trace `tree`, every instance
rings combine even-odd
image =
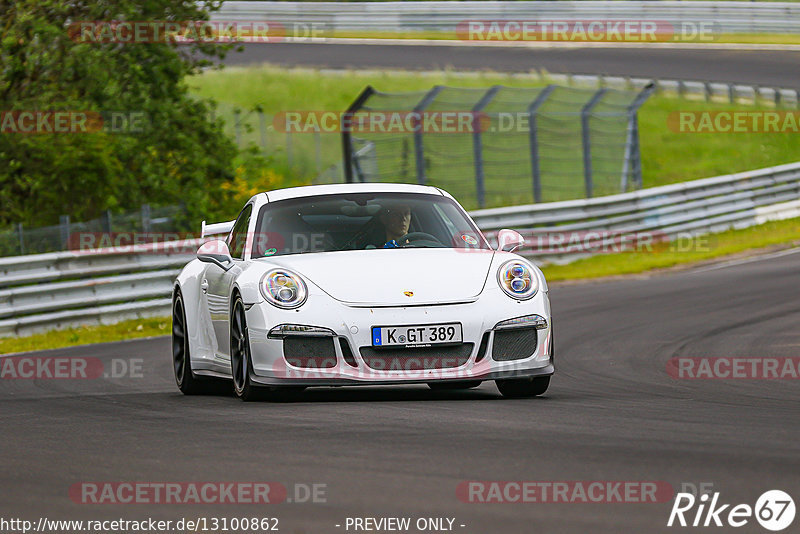
[[[75,25],[84,21],[147,21],[155,28],[162,22],[208,21],[209,12],[218,9],[220,2],[185,0],[114,0],[107,2],[48,0],[0,0],[0,143],[0,225],[15,221],[31,225],[55,224],[59,214],[70,214],[74,220],[91,219],[104,210],[136,209],[141,203],[166,204],[186,203],[186,216],[194,221],[213,212],[222,200],[222,185],[231,179],[236,147],[223,133],[221,122],[210,119],[213,103],[191,96],[185,78],[223,58],[230,46],[206,41],[183,45],[170,38],[146,43],[91,39],[90,33],[76,34]],[[48,112],[69,112],[78,125],[67,133],[25,133],[18,131],[21,125],[47,127]],[[82,131],[79,117],[88,118]]]

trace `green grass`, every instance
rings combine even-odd
[[[518,76],[488,72],[466,74],[446,70],[434,73],[357,71],[335,74],[309,69],[289,69],[270,66],[258,66],[209,71],[190,80],[196,94],[221,101],[220,113],[237,108],[248,110],[260,105],[268,116],[289,110],[345,110],[368,83],[383,92],[398,93],[426,90],[437,84],[468,88],[485,88],[497,84],[513,87],[536,87],[547,83],[534,76]],[[800,135],[788,133],[712,134],[681,133],[670,130],[668,120],[670,113],[677,111],[751,110],[774,109],[771,105],[732,104],[685,99],[667,95],[653,95],[639,111],[639,120],[644,188],[771,166],[796,161],[800,152]],[[287,164],[287,140],[285,134],[269,132],[268,144],[274,154],[275,163],[291,175],[295,183],[310,183],[317,171],[314,133],[292,134],[293,164]],[[523,146],[512,155],[521,163],[497,182],[487,169],[487,207],[530,202],[530,178],[525,166],[527,158]],[[448,172],[440,184],[456,196],[468,209],[475,208],[474,178],[467,164],[440,158],[439,164]],[[338,133],[319,133],[321,168],[341,161],[341,139]],[[580,156],[566,163],[574,179],[561,194],[557,187],[545,187],[546,201],[575,197],[582,181]],[[457,141],[471,158],[471,138]],[[259,142],[258,131],[245,134],[250,141]],[[255,126],[256,116],[252,112],[247,119]],[[619,180],[609,173],[609,185]],[[518,135],[512,144],[515,148],[523,136]],[[488,148],[490,139],[487,134],[484,144]],[[433,146],[438,140],[430,139]]]
[[[111,325],[100,325],[84,326],[62,330],[56,330],[24,337],[0,338],[0,354],[43,350],[73,346],[166,335],[170,333],[171,323],[171,317],[157,317],[132,320],[126,321]]]
[[[685,242],[679,245],[673,243],[660,248],[656,247],[652,252],[635,252],[598,255],[563,265],[549,265],[542,268],[549,282],[579,279],[587,279],[640,273],[721,258],[753,249],[758,249],[778,245],[791,245],[800,246],[800,217],[781,221],[775,221],[740,230],[733,230],[699,237],[693,243]]]

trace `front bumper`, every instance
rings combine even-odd
[[[300,308],[293,310],[280,310],[266,303],[255,304],[247,313],[252,359],[251,381],[259,384],[274,386],[286,385],[313,386],[408,384],[468,380],[489,380],[552,375],[554,371],[551,355],[552,339],[549,299],[544,291],[528,301],[514,301],[498,290],[486,290],[476,301],[458,304],[377,308],[347,306],[323,294],[310,294],[307,302]],[[416,355],[414,348],[402,349],[410,355],[380,369],[369,366],[361,348],[370,355],[371,343],[371,327],[381,325],[418,325],[461,322],[463,331],[463,343],[472,345],[468,355],[456,364],[431,368],[419,364],[426,360],[423,351]],[[274,327],[283,324],[297,324],[324,328],[330,330],[331,354],[324,364],[301,367],[284,358],[284,343],[282,339],[270,339],[267,334]],[[537,329],[536,342],[523,349],[526,357],[500,362],[493,358],[496,334],[495,326],[505,320],[535,314],[547,319],[547,327]],[[344,355],[343,344],[350,347],[350,354]]]

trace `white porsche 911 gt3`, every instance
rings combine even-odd
[[[428,186],[371,183],[298,187],[257,194],[248,201],[235,221],[203,226],[203,235],[228,234],[225,240],[207,241],[179,275],[174,286],[172,344],[175,376],[179,389],[186,394],[208,392],[213,379],[231,379],[237,396],[248,401],[265,392],[299,390],[305,387],[424,383],[435,389],[464,389],[478,386],[482,381],[494,380],[503,396],[526,397],[545,393],[553,371],[553,336],[547,285],[541,270],[514,252],[524,240],[513,230],[500,230],[495,251],[462,207],[447,192]]]

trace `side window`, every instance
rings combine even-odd
[[[252,205],[248,204],[241,212],[234,225],[228,240],[228,245],[232,257],[238,259],[243,259],[244,250],[247,239],[247,232],[249,225]]]

